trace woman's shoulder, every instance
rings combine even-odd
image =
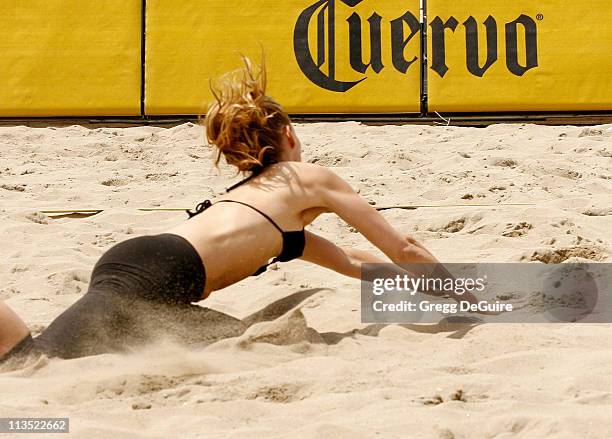
[[[308,189],[316,191],[325,190],[336,186],[343,181],[332,169],[315,163],[303,162],[291,162],[287,161],[272,165],[270,176],[280,178],[291,185],[296,184],[300,186],[304,189]]]
[[[314,179],[321,182],[321,178],[330,178],[334,177],[339,178],[330,168],[314,163],[299,161],[301,162],[293,161],[286,161],[270,166],[279,171],[292,172],[301,179]]]

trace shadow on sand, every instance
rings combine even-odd
[[[344,332],[319,332],[308,326],[300,310],[300,305],[307,299],[317,293],[330,290],[323,288],[314,288],[300,291],[274,302],[257,312],[240,321],[218,311],[208,310],[210,314],[208,319],[211,323],[207,334],[201,334],[193,340],[197,345],[207,344],[226,338],[240,336],[247,332],[251,341],[268,342],[275,344],[291,344],[302,337],[286,337],[287,332],[300,332],[296,326],[302,326],[304,340],[314,343],[321,343],[329,345],[334,345],[346,338],[351,338],[357,335],[377,337],[382,329],[392,325],[388,324],[373,324],[361,329],[355,329]],[[449,333],[448,338],[459,339],[463,337],[473,328],[482,322],[478,319],[470,317],[448,317],[435,324],[398,324],[394,325],[414,332],[431,334],[440,333]],[[254,325],[265,322],[271,322],[282,317],[286,322],[256,331],[247,331]],[[211,333],[215,333],[214,340],[210,337]]]
[[[147,327],[146,332],[154,339],[160,336],[171,339],[179,343],[191,346],[203,347],[224,339],[246,335],[253,342],[263,342],[268,341],[275,344],[290,344],[301,338],[294,333],[300,330],[296,326],[301,326],[306,341],[331,345],[337,344],[343,339],[361,335],[372,337],[377,337],[382,329],[391,324],[373,324],[361,329],[355,329],[344,332],[319,332],[308,326],[300,310],[304,301],[318,293],[331,290],[325,288],[314,288],[298,291],[271,304],[241,320],[219,311],[193,305],[186,306],[170,312],[166,309],[161,310],[159,317],[148,321],[158,323]],[[400,324],[394,325],[414,332],[430,334],[439,333],[449,333],[448,338],[460,339],[481,322],[476,318],[453,317],[443,319],[435,324]],[[252,326],[267,322],[267,329]],[[153,316],[155,311],[147,310],[146,315]],[[281,324],[271,323],[277,320],[286,320]],[[293,333],[294,337],[286,337],[287,333]]]

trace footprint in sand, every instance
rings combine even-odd
[[[246,400],[262,400],[270,402],[283,403],[289,403],[298,400],[302,400],[307,397],[304,395],[300,395],[301,386],[291,383],[287,383],[283,384],[270,386],[264,386],[259,388],[254,392],[246,396]]]
[[[495,185],[497,186],[493,186],[487,190],[491,191],[489,192],[496,193],[501,192],[507,190],[507,187],[499,185]]]
[[[599,248],[595,246],[572,246],[556,249],[544,249],[536,250],[529,256],[525,255],[521,257],[521,260],[536,261],[548,264],[559,264],[573,257],[599,261],[606,259],[605,253]]]
[[[58,272],[48,275],[47,278],[56,288],[56,295],[73,294],[79,294],[87,290],[90,275],[88,270],[70,270],[63,272]]]
[[[481,193],[473,193],[475,194],[469,193],[465,193],[460,199],[471,200],[475,198],[486,198],[486,195]]]
[[[173,171],[175,172],[165,173],[150,173],[145,175],[145,179],[147,180],[156,181],[164,181],[170,178],[178,175],[178,171]]]
[[[508,158],[498,158],[493,161],[492,165],[495,166],[502,167],[515,168],[518,164],[514,159]]]
[[[579,133],[578,137],[588,137],[603,136],[603,130],[595,128],[587,127],[589,128],[585,128]]]
[[[612,216],[612,207],[600,208],[592,207],[582,212],[583,215],[590,216]]]
[[[2,184],[1,186],[0,184],[0,188],[10,191],[23,192],[27,189],[25,184]]]
[[[432,225],[426,229],[431,232],[435,232],[456,233],[462,231],[468,223],[468,217],[459,217],[452,220],[442,225]]]
[[[526,235],[528,231],[532,229],[533,225],[529,223],[525,222],[521,222],[517,223],[507,223],[506,227],[506,231],[502,233],[502,236],[507,237],[518,237]]]
[[[91,242],[91,244],[100,247],[107,247],[117,242],[113,232],[107,232],[109,233],[96,234],[94,238]]]
[[[346,165],[350,163],[350,159],[344,156],[330,152],[324,152],[326,153],[316,155],[308,161],[311,163],[316,163],[320,165],[327,166],[342,166]]]
[[[105,186],[124,186],[128,184],[129,183],[127,180],[118,178],[113,178],[105,180],[100,183]]]

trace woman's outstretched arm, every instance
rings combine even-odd
[[[306,232],[306,243],[304,252],[300,259],[319,265],[344,275],[364,280],[371,280],[371,276],[390,278],[407,276],[412,277],[419,274],[411,272],[398,265],[363,250],[338,246],[328,240],[310,232]],[[447,291],[443,293],[428,290],[422,292],[429,295],[438,296],[447,294],[455,300],[464,300],[474,303],[478,302],[471,292],[466,292],[459,296]],[[386,264],[369,273],[363,273],[361,264]],[[444,271],[443,264],[437,263],[440,269],[437,273],[444,278],[453,276],[448,272]],[[418,246],[427,251],[422,245],[412,238],[406,237],[412,244]]]
[[[352,248],[340,247],[326,239],[306,230],[306,239],[304,252],[300,259],[319,265],[344,275],[360,279],[362,263],[384,263],[385,261],[367,252]]]
[[[411,237],[402,235],[375,209],[346,182],[330,170],[321,167],[318,179],[318,195],[323,208],[336,214],[349,224],[354,227],[367,239],[378,248],[396,265],[397,269],[388,266],[387,271],[391,270],[396,274],[408,274],[403,268],[410,264],[410,273],[413,277],[422,275],[449,278],[453,277],[433,254],[417,241]],[[355,257],[349,259],[354,266],[356,262],[368,262],[379,263],[388,262],[375,257],[364,252],[358,254],[352,251]],[[473,293],[467,292],[461,295],[451,293],[450,297],[458,301],[463,300],[476,304],[477,300]],[[319,255],[318,259],[328,258],[332,251],[331,247]],[[351,272],[359,277],[360,272],[353,267]],[[310,260],[321,265],[326,265],[312,260],[312,255]],[[305,248],[305,256],[309,254]]]
[[[379,249],[392,261],[397,264],[439,264],[438,260],[423,246],[413,239],[402,235],[375,209],[361,196],[354,191],[350,185],[330,170],[320,166],[317,178],[317,197],[323,208],[336,214],[347,223],[354,227],[369,241]]]
[[[8,352],[29,334],[29,330],[23,321],[12,309],[2,302],[0,302],[0,357],[1,357]]]
[[[361,264],[387,264],[385,267],[385,275],[391,276],[411,274],[397,265],[390,264],[389,261],[372,254],[366,251],[349,247],[344,247],[338,246],[326,239],[311,232],[306,231],[306,244],[301,259],[324,267],[344,275],[356,278],[361,278]]]

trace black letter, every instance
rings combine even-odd
[[[367,78],[358,81],[350,82],[337,81],[335,78],[335,5],[335,0],[320,0],[302,12],[298,18],[294,32],[294,53],[298,64],[303,73],[315,84],[322,88],[332,91],[339,92],[345,92]],[[326,75],[320,70],[321,64],[317,65],[314,60],[310,50],[308,39],[310,22],[319,7],[323,9],[327,9],[328,19],[328,74]],[[317,56],[319,62],[322,62],[321,56],[320,45],[318,45]],[[322,21],[319,15],[318,21],[319,25]],[[319,28],[318,37],[322,36]]]
[[[506,58],[507,66],[510,72],[518,76],[522,76],[526,72],[531,69],[538,66],[538,59],[537,25],[533,19],[523,14],[521,14],[516,20],[505,25],[506,35]],[[521,23],[524,26],[526,34],[526,67],[521,66],[518,61],[518,45],[517,24]]]
[[[350,63],[354,70],[361,73],[365,73],[367,67],[371,65],[373,70],[378,74],[383,68],[381,56],[382,52],[381,45],[381,21],[382,17],[375,13],[368,19],[370,26],[370,47],[371,49],[370,64],[363,63],[362,44],[362,34],[361,19],[357,13],[353,13],[347,20],[349,24],[349,43]]]
[[[497,61],[497,25],[495,19],[490,15],[484,22],[486,28],[487,44],[487,56],[485,64],[482,68],[479,65],[479,53],[478,34],[477,21],[471,16],[463,23],[466,29],[466,53],[467,67],[469,72],[478,77],[482,77],[487,70]]]
[[[325,62],[326,55],[325,52],[325,12],[327,8],[322,8],[319,13],[317,17],[317,56],[318,58],[317,67],[321,67]]]
[[[459,22],[455,18],[451,16],[444,24],[440,18],[441,17],[436,17],[430,24],[432,31],[432,62],[431,69],[437,72],[443,78],[449,69],[446,65],[445,60],[445,29],[449,29],[454,32]]]
[[[420,24],[417,18],[410,12],[406,12],[404,15],[391,21],[391,32],[392,58],[393,64],[397,70],[405,74],[411,64],[415,62],[418,58],[415,56],[411,61],[407,61],[404,56],[404,48],[420,30]],[[409,26],[411,33],[407,38],[404,38],[404,22]]]

